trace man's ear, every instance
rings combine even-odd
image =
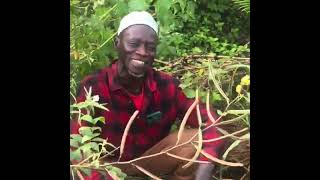
[[[120,41],[119,36],[116,36],[114,40],[114,45],[117,49],[118,48],[120,47]]]

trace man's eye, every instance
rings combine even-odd
[[[147,50],[153,51],[157,48],[152,46],[147,48],[149,49]]]
[[[138,47],[139,44],[135,42],[130,42],[129,45],[133,47]]]

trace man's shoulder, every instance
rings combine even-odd
[[[94,85],[98,82],[106,78],[108,72],[111,68],[110,66],[106,66],[106,67],[99,69],[92,73],[86,76],[82,79],[81,84],[86,85]]]

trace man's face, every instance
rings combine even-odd
[[[124,64],[124,69],[131,75],[135,77],[143,77],[148,67],[152,67],[152,66],[156,52],[157,38],[155,31],[151,28],[145,25],[133,25],[124,30],[120,35],[117,45],[117,48],[119,52],[119,56],[120,62]]]

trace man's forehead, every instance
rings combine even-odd
[[[123,31],[120,36],[128,38],[143,37],[155,39],[157,39],[157,35],[155,31],[147,25],[137,24],[138,25],[134,25],[130,26]]]

